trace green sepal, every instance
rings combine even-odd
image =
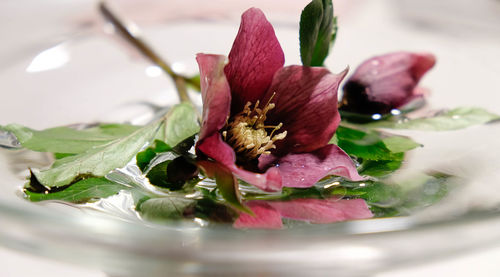
[[[304,66],[323,66],[324,61],[328,55],[329,51],[335,40],[337,31],[337,20],[333,13],[333,5],[331,0],[313,0],[304,8],[301,14],[299,34],[301,59]]]

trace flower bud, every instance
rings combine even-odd
[[[423,97],[422,90],[417,87],[418,82],[425,73],[435,65],[435,56],[427,53],[420,54],[405,52],[397,52],[371,58],[360,65],[346,83],[343,88],[343,96],[340,109],[345,111],[363,114],[386,114],[391,112],[391,110],[399,108],[413,100]]]

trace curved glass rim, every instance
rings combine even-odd
[[[430,260],[491,244],[500,238],[500,233],[487,231],[500,229],[500,211],[478,212],[438,221],[424,222],[411,217],[380,218],[342,222],[322,225],[313,224],[282,230],[237,230],[226,224],[209,228],[179,223],[167,224],[140,224],[87,214],[74,217],[69,215],[52,213],[35,205],[11,205],[7,202],[0,202],[0,245],[10,248],[100,270],[112,275],[122,276],[156,276],[157,272],[179,274],[212,272],[234,274],[244,272],[253,274],[265,272],[290,273],[304,272],[309,274],[312,269],[323,273],[333,269],[351,274],[355,272],[373,273],[397,264]],[[477,236],[470,240],[463,239],[470,236],[471,228],[475,228]]]

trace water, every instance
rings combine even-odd
[[[5,131],[0,129],[0,147],[11,149],[16,149],[21,147],[21,145],[19,141],[17,139],[11,132]]]

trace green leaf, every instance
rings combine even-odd
[[[305,7],[301,14],[299,34],[301,59],[303,64],[307,66],[322,66],[336,37],[337,27],[337,21],[333,14],[333,5],[331,0],[313,0]]]
[[[130,189],[127,186],[110,181],[105,178],[91,178],[79,181],[61,191],[53,192],[43,192],[39,193],[28,190],[25,190],[26,198],[34,202],[50,200],[58,200],[73,203],[84,203],[114,195],[122,190]]]
[[[382,139],[382,141],[387,148],[388,149],[392,152],[395,153],[400,153],[408,151],[422,146],[422,145],[418,143],[407,137],[399,136],[393,136]]]
[[[200,129],[198,121],[196,112],[193,107],[193,106],[187,103],[182,103],[175,106],[169,113],[166,124],[165,133],[165,143],[171,146],[176,146],[176,145],[199,132]]]
[[[483,124],[492,121],[500,119],[500,116],[489,112],[483,109],[479,108],[462,107],[439,113],[431,117],[412,119],[395,119],[391,121],[387,120],[366,124],[362,126],[373,128],[382,128],[405,129],[435,131],[443,131],[461,129],[471,126]]]
[[[149,220],[156,221],[173,220],[180,219],[184,218],[186,213],[188,213],[189,209],[194,207],[197,201],[180,196],[166,196],[168,197],[152,198],[148,199],[141,203],[136,209],[141,215],[144,219]]]
[[[233,175],[230,171],[225,168],[220,167],[215,170],[215,176],[217,187],[219,191],[222,196],[230,205],[238,210],[245,212],[249,214],[253,214],[253,212],[241,202],[241,196],[239,190],[239,184],[237,179]]]
[[[353,189],[355,191],[364,193],[359,196],[366,200],[368,204],[378,206],[389,207],[393,207],[401,203],[401,199],[402,195],[400,186],[397,185],[387,184],[380,182],[374,182],[372,183],[368,182],[364,182],[365,186],[361,187],[359,186]]]
[[[236,178],[228,168],[216,162],[208,161],[201,161],[197,163],[203,170],[206,176],[215,180],[217,191],[213,190],[207,190],[202,188],[198,188],[204,195],[206,197],[210,198],[216,202],[219,195],[220,195],[224,201],[219,201],[221,202],[235,209],[235,210],[244,212],[249,214],[253,214],[251,210],[242,203],[238,180]],[[209,183],[211,183],[209,179]]]
[[[76,154],[64,153],[54,153],[54,157],[56,160],[59,159],[65,158],[71,156],[75,155]]]
[[[421,145],[408,138],[402,136],[390,135],[374,130],[360,128],[348,127],[344,125],[338,127],[335,138],[337,145],[349,154],[363,159],[374,160],[392,160],[399,157],[398,153],[406,152]]]
[[[406,180],[403,180],[395,184],[391,184],[380,182],[366,182],[364,187],[355,187],[349,189],[365,192],[358,197],[365,199],[377,217],[408,215],[415,211],[437,203],[447,195],[450,190],[457,184],[451,181],[453,176],[440,173],[429,173],[427,174],[420,174]]]
[[[361,165],[359,172],[362,175],[366,175],[379,178],[384,177],[396,171],[402,166],[404,158],[404,153],[396,153],[399,155],[395,155],[394,159],[390,160],[380,160],[376,161],[372,160],[364,160]]]
[[[159,163],[149,170],[146,176],[149,179],[150,183],[156,186],[172,189],[179,189],[183,186],[181,185],[180,187],[172,185],[167,179],[167,169],[168,165],[174,160],[166,160],[166,161]]]
[[[128,163],[136,154],[141,148],[150,143],[157,133],[161,125],[164,125],[164,119],[141,128],[126,136],[97,147],[94,147],[80,154],[63,158],[55,161],[51,168],[35,174],[38,180],[44,185],[50,187],[61,187],[72,183],[80,176],[103,176],[114,169],[122,167]]]
[[[238,213],[230,207],[222,204],[215,200],[215,197],[208,196],[204,198],[199,200],[198,199],[195,209],[195,217],[201,218],[212,222],[225,223],[232,223],[238,217]],[[203,193],[207,191],[202,191]]]
[[[1,125],[0,129],[13,133],[16,137],[23,147],[34,151],[70,154],[76,154],[84,152],[93,147],[102,145],[121,137],[128,135],[141,127],[125,124],[104,124],[91,128],[80,130],[68,127],[60,127],[52,128],[40,131],[31,129],[17,124],[11,124],[3,127]]]
[[[171,147],[162,141],[158,140],[155,140],[154,143],[143,151],[139,152],[136,157],[138,167],[140,168],[143,173],[147,168],[151,161],[160,153],[171,151],[172,149]]]

